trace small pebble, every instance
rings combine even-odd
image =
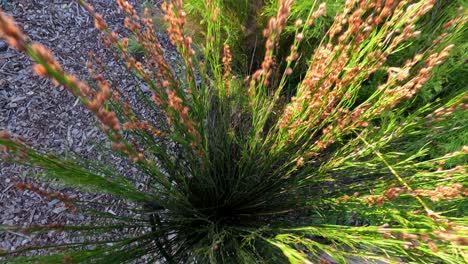
[[[57,207],[59,208],[55,208],[52,212],[56,214],[59,214],[65,211],[66,210],[68,209],[64,207]]]
[[[6,51],[8,49],[8,45],[5,41],[1,40],[0,41],[0,52]]]

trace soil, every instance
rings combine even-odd
[[[96,125],[93,115],[81,106],[77,99],[63,87],[54,87],[49,80],[34,75],[31,69],[31,61],[27,56],[8,47],[5,42],[0,40],[0,131],[8,131],[12,134],[22,136],[38,150],[45,152],[64,153],[73,152],[86,157],[100,160],[104,159],[93,150],[97,143],[108,144],[103,134]],[[85,65],[88,58],[87,53],[91,51],[101,58],[111,58],[112,54],[98,39],[93,20],[85,10],[74,1],[64,0],[0,0],[0,6],[2,10],[13,17],[31,40],[41,43],[52,50],[66,72],[75,74],[81,81],[89,78]],[[32,183],[46,190],[56,190],[82,200],[111,200],[105,195],[99,195],[80,192],[49,181],[37,181],[30,178],[36,174],[36,170],[17,165],[0,163],[0,225],[30,226],[36,224],[80,224],[89,223],[93,220],[88,216],[70,212],[59,200],[48,200],[33,192],[18,190],[14,184],[18,182]],[[71,240],[62,234],[50,233],[43,235],[25,235],[12,232],[0,233],[0,250],[14,250],[26,245],[49,243],[64,243]],[[124,14],[118,9],[114,0],[88,0],[97,10],[101,13],[112,29],[120,34],[128,35],[123,26]],[[109,70],[112,83],[128,93],[131,101],[136,100],[131,88],[141,84],[120,65],[113,60],[103,60]],[[171,58],[177,57],[161,32],[161,44],[166,47]],[[126,163],[115,158],[115,163],[119,170],[126,170]],[[104,209],[114,213],[121,201],[114,201],[116,205]],[[136,6],[145,1],[130,1]],[[142,115],[149,115],[143,111]]]

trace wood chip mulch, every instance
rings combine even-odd
[[[63,87],[54,87],[49,80],[35,76],[32,72],[30,58],[10,48],[0,39],[0,131],[5,130],[13,134],[22,136],[37,149],[45,152],[66,153],[72,151],[86,157],[102,159],[93,149],[97,142],[107,142],[104,136],[96,126],[94,117]],[[90,50],[102,58],[112,58],[111,54],[98,40],[93,20],[85,10],[75,2],[67,0],[0,0],[0,9],[13,16],[19,25],[32,40],[39,42],[52,50],[66,72],[73,73],[83,80],[89,77],[85,65],[88,58],[87,54]],[[18,182],[33,183],[46,190],[57,190],[82,200],[99,200],[112,199],[106,196],[84,193],[68,188],[61,187],[53,182],[40,182],[24,177],[37,171],[24,167],[0,162],[0,225],[12,225],[25,226],[54,223],[71,224],[89,223],[93,220],[88,216],[70,212],[59,200],[49,200],[30,191],[20,191],[13,185]],[[20,247],[38,243],[67,243],[70,239],[59,233],[50,233],[42,235],[26,235],[13,232],[0,233],[0,250],[14,250]],[[113,0],[92,0],[88,1],[102,14],[113,30],[125,34],[123,23],[124,16]],[[134,86],[139,84],[123,67],[108,59],[107,65],[114,83],[125,90],[130,90]],[[175,57],[173,49],[166,40],[161,43],[172,53],[171,58]],[[116,161],[121,170],[125,169],[125,162]],[[110,206],[107,210],[114,212],[119,209]]]

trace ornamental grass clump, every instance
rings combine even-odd
[[[151,94],[140,101],[156,114],[163,112],[165,123],[159,124],[142,118],[135,106],[126,101],[122,90],[105,78],[106,66],[93,54],[87,66],[95,83],[91,85],[64,71],[48,49],[29,40],[6,14],[0,13],[0,34],[9,44],[33,58],[35,74],[50,78],[54,84],[66,87],[93,113],[110,143],[110,149],[128,160],[138,173],[133,177],[117,171],[112,164],[76,157],[70,159],[37,151],[20,137],[3,132],[0,136],[2,160],[42,169],[41,175],[86,191],[109,194],[128,203],[126,215],[112,215],[93,203],[76,200],[60,193],[48,192],[30,184],[20,183],[16,186],[63,202],[69,210],[93,215],[95,222],[78,226],[55,223],[26,227],[0,226],[1,230],[23,233],[65,232],[82,240],[69,244],[29,246],[0,253],[10,263],[153,263],[157,260],[162,263],[316,263],[380,261],[388,262],[463,263],[467,261],[465,251],[468,244],[466,210],[466,164],[460,163],[468,153],[467,147],[434,158],[430,156],[433,126],[448,133],[457,133],[446,119],[452,114],[466,110],[468,95],[464,90],[443,105],[432,104],[408,113],[413,97],[431,76],[431,71],[446,60],[454,46],[452,42],[463,29],[466,18],[464,11],[444,25],[445,33],[434,37],[431,45],[400,65],[385,65],[389,56],[408,45],[419,34],[414,24],[431,9],[435,0],[411,1],[382,1],[348,0],[308,62],[308,68],[300,83],[290,81],[303,46],[303,39],[316,19],[325,14],[326,6],[316,2],[308,11],[307,21],[295,21],[295,36],[285,60],[278,61],[276,55],[294,0],[280,0],[276,15],[270,19],[263,32],[265,39],[263,61],[250,75],[242,76],[232,70],[233,57],[224,37],[230,34],[220,19],[223,1],[208,0],[201,18],[204,22],[204,43],[195,43],[186,33],[186,14],[181,0],[168,0],[162,7],[170,41],[178,50],[183,73],[179,74],[165,58],[165,51],[156,37],[154,26],[147,10],[141,17],[127,1],[117,0],[118,7],[126,14],[124,25],[134,36],[123,36],[112,31],[98,12],[85,1],[79,0],[94,19],[101,39],[125,67],[149,86]],[[364,83],[375,71],[387,71],[387,77],[369,97],[356,99]],[[144,56],[138,61],[128,51],[129,37],[135,38],[144,48]]]

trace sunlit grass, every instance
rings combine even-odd
[[[32,185],[19,184],[19,188],[33,191],[48,198],[57,197],[72,210],[92,215],[100,221],[85,226],[53,225],[26,227],[1,226],[2,230],[37,233],[58,230],[84,239],[77,243],[22,248],[0,254],[9,257],[8,263],[63,262],[120,263],[131,262],[206,263],[313,263],[334,260],[340,262],[371,260],[440,263],[466,263],[467,225],[463,211],[466,206],[466,162],[467,147],[463,144],[441,147],[434,153],[432,144],[441,138],[462,137],[463,126],[456,118],[467,105],[467,91],[459,91],[448,100],[414,107],[414,97],[431,78],[431,73],[449,57],[464,27],[463,9],[448,21],[442,21],[445,31],[432,37],[431,42],[398,64],[386,64],[391,57],[409,46],[421,33],[415,25],[432,9],[434,1],[386,1],[380,5],[373,1],[347,1],[321,39],[311,46],[306,37],[327,14],[326,5],[315,0],[300,16],[292,0],[278,0],[277,10],[265,24],[259,62],[246,70],[236,70],[240,49],[232,51],[234,35],[230,31],[235,14],[229,13],[231,1],[208,1],[187,16],[182,1],[168,1],[162,8],[169,38],[180,54],[180,65],[172,65],[165,60],[165,52],[155,35],[154,20],[149,11],[140,14],[128,2],[119,0],[118,6],[126,15],[125,26],[133,35],[124,37],[114,33],[94,8],[83,1],[79,1],[91,14],[104,42],[127,68],[149,86],[151,98],[135,87],[142,97],[141,102],[155,114],[163,112],[164,125],[143,119],[135,107],[126,101],[123,91],[104,78],[107,69],[99,58],[92,56],[87,66],[95,82],[91,86],[64,72],[51,53],[39,44],[30,42],[9,17],[0,13],[0,31],[9,44],[33,58],[35,74],[50,78],[73,93],[95,117],[110,142],[109,151],[128,160],[137,173],[136,178],[116,171],[114,165],[75,157],[69,159],[36,151],[15,135],[0,134],[2,160],[43,169],[42,176],[59,180],[66,185],[92,192],[110,194],[129,203],[126,214],[113,215],[101,210],[98,203],[88,203],[43,191]],[[23,258],[14,255],[47,248],[47,255]],[[195,38],[190,37],[195,13],[201,22]],[[137,42],[143,56],[136,60],[130,38]],[[368,79],[381,72],[382,79],[371,80],[376,86],[368,91]],[[247,4],[238,17],[251,15]],[[282,42],[283,34],[290,34],[290,42]],[[123,235],[106,239],[112,231]],[[181,75],[174,71],[175,67],[185,69]],[[447,132],[440,137],[434,130]],[[141,184],[149,191],[141,191]]]

